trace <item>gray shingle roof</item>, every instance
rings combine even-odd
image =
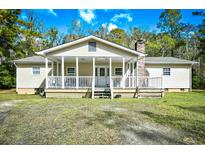
[[[148,64],[193,64],[198,62],[196,62],[183,59],[181,59],[173,57],[146,57],[145,59],[145,63]]]
[[[192,64],[197,63],[197,62],[181,59],[173,57],[146,57],[145,59],[145,63],[148,64]],[[17,64],[23,64],[40,63],[45,63],[45,61],[44,57],[40,56],[30,56],[32,57],[28,57],[17,60],[15,60],[13,61]],[[51,62],[50,60],[49,62]]]
[[[19,64],[24,64],[39,63],[45,63],[45,58],[41,56],[30,56],[32,57],[21,58],[23,59],[14,60],[14,63]],[[48,62],[50,62],[49,60]]]

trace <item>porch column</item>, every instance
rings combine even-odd
[[[110,80],[109,78],[110,82],[110,88],[112,85],[112,58],[109,58],[109,76]]]
[[[134,84],[134,76],[135,74],[134,69],[134,65],[135,61],[133,59],[132,62],[132,87],[134,88],[135,87]]]
[[[93,78],[95,84],[95,57],[93,57]]]
[[[122,58],[123,62],[122,73],[122,87],[124,90],[125,86],[125,58]]]
[[[130,69],[131,67],[131,63],[129,61],[128,66],[129,66],[128,71],[129,83],[129,89],[131,84],[130,81],[130,77],[131,73]]]
[[[52,69],[51,76],[54,76],[54,62],[52,60]]]
[[[62,55],[61,62],[61,68],[62,82],[62,88],[64,88],[64,57]]]
[[[136,65],[136,85],[138,88],[139,84],[139,80],[138,67],[138,60],[137,58]]]
[[[46,88],[48,88],[48,58],[46,56],[45,61],[45,66],[46,80]]]
[[[94,95],[95,81],[95,57],[93,57],[93,73],[92,86],[92,99],[94,99]]]
[[[56,67],[57,65],[56,75],[59,76],[59,63],[57,61]]]
[[[76,90],[79,86],[79,66],[78,68],[79,64],[78,61],[78,57],[76,57]]]

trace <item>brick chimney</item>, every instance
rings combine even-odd
[[[137,42],[135,44],[135,50],[141,52],[145,53],[145,41],[141,39],[137,40]]]
[[[149,74],[147,70],[145,68],[145,57],[141,56],[142,57],[138,57],[138,72],[139,76],[149,76]],[[138,39],[136,43],[135,44],[135,49],[136,51],[145,53],[145,41],[141,39],[139,41]]]

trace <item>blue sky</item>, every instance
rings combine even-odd
[[[132,27],[137,27],[145,31],[149,31],[154,32],[160,31],[156,28],[157,22],[158,24],[160,14],[164,10],[146,10],[142,9],[138,10],[112,10],[107,10],[109,9],[101,10],[68,10],[64,9],[58,10],[49,9],[45,10],[33,10],[36,14],[43,22],[44,26],[47,28],[53,27],[57,28],[60,32],[64,34],[68,32],[68,28],[72,21],[74,20],[78,20],[79,24],[83,25],[83,29],[86,31],[89,29],[95,30],[102,26],[105,26],[110,30],[117,27],[124,29],[128,31]],[[192,15],[192,12],[197,10],[193,10],[189,9],[191,10],[181,10],[181,12],[183,16],[182,21],[186,23],[190,23],[196,25],[200,23],[202,19],[201,17],[197,17]],[[23,10],[21,17],[25,19],[27,18],[26,15],[26,10]]]

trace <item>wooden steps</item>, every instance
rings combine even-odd
[[[164,91],[161,89],[157,89],[145,88],[143,89],[137,89],[137,96],[136,94],[137,98],[162,98],[163,96]]]
[[[110,88],[95,88],[94,94],[94,98],[111,98],[111,92]]]

